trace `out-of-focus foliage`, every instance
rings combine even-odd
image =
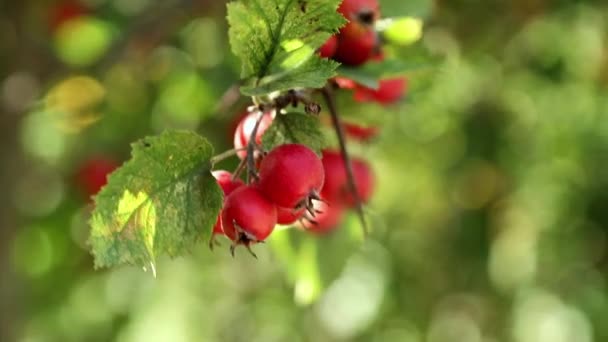
[[[348,217],[340,229],[327,237],[314,237],[293,229],[277,230],[266,245],[254,246],[258,261],[238,249],[234,259],[228,254],[226,241],[212,253],[201,240],[190,257],[157,259],[157,279],[133,266],[95,272],[88,245],[90,202],[73,181],[80,164],[99,153],[125,161],[131,141],[172,128],[194,129],[208,138],[220,152],[232,145],[231,123],[248,103],[246,98],[225,109],[233,92],[222,95],[239,77],[241,66],[229,49],[224,1],[175,1],[125,0],[87,1],[86,23],[52,29],[49,24],[60,1],[0,1],[0,187],[5,190],[0,211],[0,341],[367,341],[450,342],[454,341],[581,342],[608,340],[608,169],[608,8],[600,1],[382,1],[385,17],[424,17],[423,37],[410,45],[392,44],[385,52],[416,68],[408,74],[409,94],[405,103],[391,107],[352,103],[350,92],[341,93],[340,109],[349,120],[382,125],[380,137],[371,145],[350,145],[354,154],[369,158],[377,174],[378,192],[366,210],[373,233],[364,241],[356,217]],[[235,169],[237,160],[220,163],[220,168]]]

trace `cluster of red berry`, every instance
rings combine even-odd
[[[378,0],[343,0],[338,10],[349,22],[335,35],[329,38],[319,51],[320,57],[331,58],[347,66],[359,66],[369,62],[373,63],[382,61],[384,57],[379,37],[374,25],[380,17],[380,8]],[[340,88],[354,90],[354,100],[360,102],[376,102],[382,104],[390,104],[399,100],[406,90],[407,83],[405,78],[401,77],[380,80],[378,88],[374,89],[358,84],[352,80],[342,77],[338,77],[334,80]]]
[[[228,171],[220,170],[212,172],[225,195],[225,202],[214,228],[214,235],[224,235],[233,241],[232,250],[238,245],[243,245],[248,248],[251,244],[264,241],[272,232],[276,224],[287,225],[298,224],[307,231],[319,234],[328,232],[339,225],[346,210],[356,205],[356,200],[349,190],[345,165],[341,154],[336,151],[324,150],[321,158],[306,146],[298,144],[285,144],[275,148],[265,156],[256,151],[255,158],[255,166],[259,176],[255,181],[248,185]],[[246,149],[257,123],[254,145],[259,146],[263,135],[273,121],[272,113],[251,113],[244,116],[239,123],[234,133],[234,145],[240,160],[247,157]],[[359,199],[364,203],[370,199],[374,186],[374,177],[370,165],[362,159],[356,157],[351,161]]]

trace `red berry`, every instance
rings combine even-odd
[[[313,220],[303,220],[303,228],[312,233],[321,234],[327,233],[338,227],[342,220],[345,212],[345,208],[337,203],[332,203],[328,204],[317,200],[314,205],[315,208],[318,212]]]
[[[217,181],[218,185],[223,189],[224,196],[228,196],[235,190],[240,187],[244,185],[243,181],[239,179],[233,180],[230,172],[223,170],[217,170],[212,172],[212,174]],[[223,231],[221,221],[221,211],[216,221],[213,232],[215,234],[223,234]]]
[[[224,233],[237,244],[243,244],[247,246],[252,243],[263,241],[271,234],[277,222],[277,213],[276,206],[265,198],[257,188],[250,186],[242,186],[234,191],[226,197],[222,214],[222,224]]]
[[[287,208],[277,207],[277,223],[284,225],[289,225],[294,223],[301,218],[302,218],[307,208],[302,208],[298,209],[294,208]]]
[[[51,29],[54,30],[58,29],[62,24],[68,21],[85,15],[89,12],[88,8],[78,1],[71,1],[69,0],[56,5],[52,8],[49,20]]]
[[[364,126],[352,123],[343,122],[343,127],[346,135],[351,138],[358,141],[365,142],[370,140],[376,137],[379,132],[379,128],[375,126]]]
[[[77,182],[80,188],[90,197],[98,193],[106,184],[108,175],[115,170],[119,166],[117,162],[106,157],[96,157],[86,161],[80,168],[77,174]]]
[[[362,25],[373,25],[376,20],[380,17],[380,8],[378,0],[345,0],[339,5],[338,12],[340,13],[347,19],[352,22]]]
[[[310,199],[315,197],[322,188],[324,180],[324,172],[322,163],[318,156],[306,146],[299,144],[285,144],[274,149],[261,161],[259,176],[259,187],[266,196],[268,198],[278,206],[286,208],[293,208],[308,204]]]
[[[340,30],[340,35],[338,39],[338,45],[334,57],[335,60],[347,65],[355,66],[360,65],[368,61],[373,57],[378,46],[378,38],[376,33],[374,30],[363,27],[355,23],[349,23]]]
[[[249,141],[258,117],[258,113],[250,113],[241,120],[234,134],[234,148],[237,149],[245,148]],[[269,128],[272,123],[273,119],[270,113],[264,113],[257,130],[255,142],[261,144],[262,137],[265,131]],[[237,152],[237,154],[240,159],[244,159],[247,154],[245,150]]]
[[[319,53],[320,57],[325,58],[329,58],[333,57],[336,51],[338,42],[338,38],[334,35],[332,35],[324,44],[319,50]]]
[[[327,199],[331,203],[343,203],[350,206],[354,205],[355,201],[348,186],[348,180],[343,159],[340,153],[336,151],[328,151],[324,151],[322,160],[325,172],[325,183],[321,193],[322,197]],[[366,203],[370,199],[373,192],[375,183],[372,171],[368,164],[364,160],[357,158],[353,158],[351,162],[358,194],[361,202]]]
[[[400,77],[396,78],[380,80],[378,89],[373,89],[358,85],[355,87],[354,100],[360,102],[374,101],[385,105],[394,103],[401,99],[406,90],[407,85],[406,78]]]

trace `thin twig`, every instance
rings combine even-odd
[[[364,214],[361,200],[356,185],[351,161],[346,146],[346,142],[343,127],[339,118],[339,114],[335,102],[330,84],[321,90],[331,116],[332,123],[338,139],[339,145],[345,168],[349,190],[355,200],[355,208],[361,222],[365,237],[368,233],[368,229]]]
[[[247,149],[245,148],[241,148],[237,149],[231,149],[212,157],[210,160],[211,164],[213,165],[222,161],[237,154],[239,152],[244,151]]]
[[[250,184],[251,182],[251,176],[257,181],[257,173],[255,170],[255,156],[254,156],[257,144],[256,139],[258,129],[263,118],[265,113],[261,111],[258,111],[256,121],[250,136],[247,146],[246,145],[247,154],[246,158],[247,162],[247,183]]]

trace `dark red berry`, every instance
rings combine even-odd
[[[288,225],[292,224],[302,218],[307,208],[302,208],[298,209],[294,208],[287,208],[277,207],[277,224]]]
[[[324,45],[319,49],[319,53],[320,57],[325,58],[329,58],[333,57],[335,53],[337,48],[338,40],[337,36],[333,35],[324,43]]]
[[[400,100],[403,96],[406,90],[407,84],[406,79],[402,77],[380,80],[378,89],[373,89],[358,85],[355,87],[354,100],[360,102],[365,102],[374,101],[386,105],[394,103]]]
[[[309,204],[311,198],[315,198],[323,186],[324,178],[324,174],[323,165],[320,159],[312,150],[305,146],[300,144],[285,144],[274,149],[261,161],[259,176],[259,187],[266,197],[278,206],[286,208],[293,208],[305,206]]]
[[[334,56],[333,57],[335,60],[347,65],[355,66],[360,65],[370,60],[374,55],[379,43],[377,35],[375,31],[358,25],[353,23],[349,23],[345,27],[341,29],[338,41],[338,45]]]
[[[68,0],[60,3],[54,6],[51,10],[49,21],[50,26],[52,30],[56,30],[64,23],[88,14],[89,9],[80,2],[72,0]]]
[[[216,180],[219,186],[221,187],[225,197],[231,194],[235,190],[240,187],[244,185],[243,181],[239,179],[233,180],[230,172],[223,170],[217,170],[212,172],[212,174]],[[221,222],[221,211],[214,226],[213,234],[223,234],[223,230]]]
[[[259,190],[255,187],[249,186],[242,186],[234,191],[226,197],[222,214],[222,224],[224,233],[236,244],[242,244],[248,246],[252,243],[264,241],[272,232],[277,222],[277,213],[276,206],[263,196]]]
[[[78,185],[88,197],[95,195],[106,185],[108,175],[114,171],[119,165],[115,160],[105,157],[95,157],[88,160],[79,168],[77,175],[77,181]]]
[[[376,126],[363,126],[358,124],[343,122],[343,127],[346,135],[351,138],[358,141],[365,142],[369,141],[377,136],[379,132],[379,128]]]
[[[344,162],[340,153],[336,151],[324,150],[322,160],[325,172],[325,183],[320,195],[332,204],[341,203],[351,206],[356,204],[348,185],[348,180]],[[370,167],[364,160],[357,158],[352,158],[351,162],[358,194],[361,202],[366,203],[370,199],[374,189],[375,184],[373,174]]]

